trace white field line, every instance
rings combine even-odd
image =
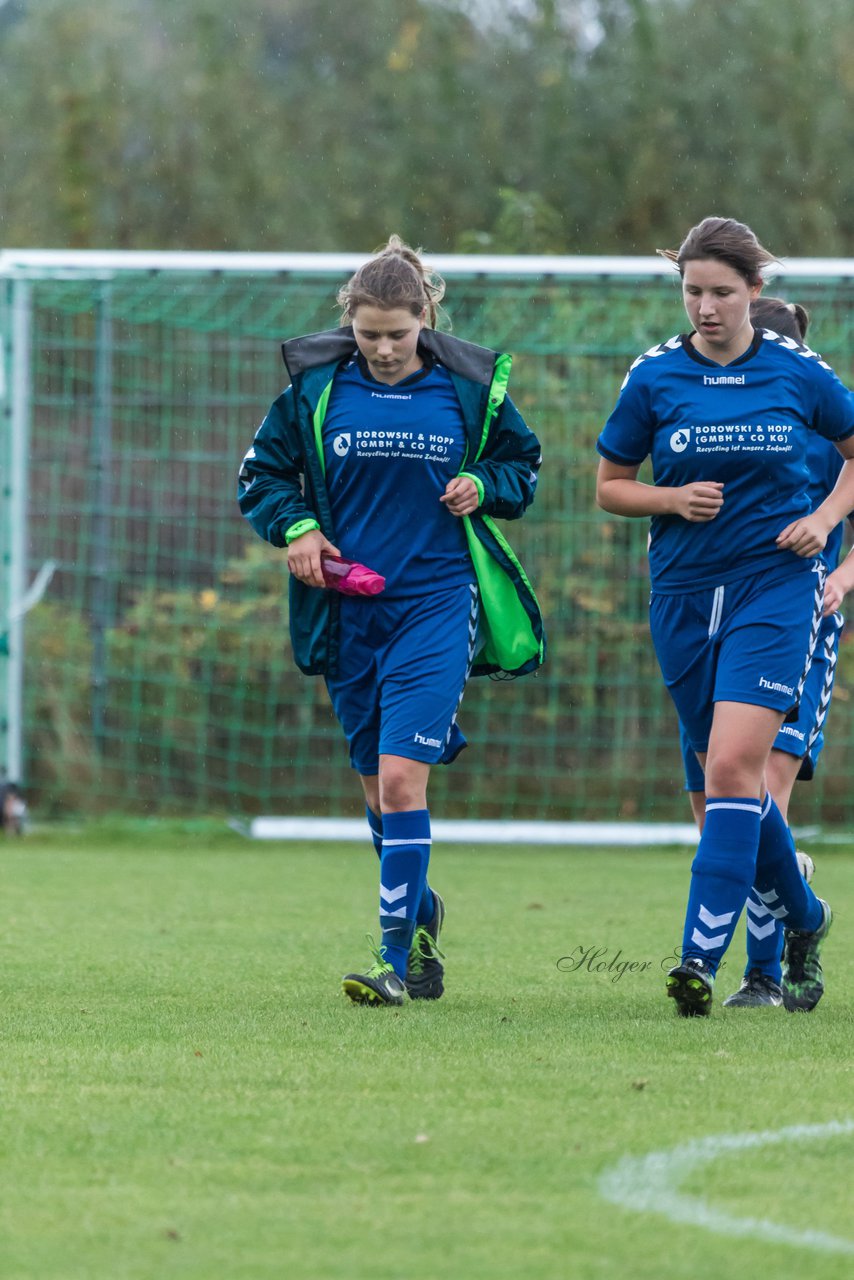
[[[434,819],[430,825],[436,842],[498,845],[509,844],[606,846],[619,848],[680,846],[696,848],[698,836],[694,823],[544,821],[522,820]],[[305,816],[272,816],[250,819],[234,818],[228,821],[233,829],[250,838],[264,840],[362,841],[368,839],[365,818],[321,818]],[[851,843],[851,833],[823,833],[819,827],[797,827],[797,839],[822,844]]]
[[[819,1251],[854,1255],[854,1240],[835,1236],[821,1231],[801,1229],[764,1219],[738,1216],[713,1208],[704,1199],[678,1192],[679,1183],[700,1165],[712,1162],[722,1155],[786,1143],[804,1143],[820,1139],[854,1134],[854,1119],[824,1124],[793,1126],[774,1131],[728,1135],[714,1135],[642,1157],[625,1157],[601,1175],[598,1188],[605,1199],[621,1208],[659,1215],[681,1225],[698,1226],[723,1235],[753,1238],[774,1244],[784,1244]]]
[[[681,845],[697,847],[697,827],[689,823],[564,822],[507,820],[452,820],[435,819],[430,824],[435,841],[490,845],[528,843],[542,845],[609,845],[618,847],[652,845]],[[324,818],[281,816],[260,816],[247,823],[236,821],[231,825],[255,839],[333,841],[366,840],[368,836],[365,818]]]

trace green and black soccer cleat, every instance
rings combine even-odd
[[[434,913],[428,924],[416,927],[409,955],[405,983],[406,989],[412,999],[437,999],[442,996],[444,989],[443,981],[444,969],[443,965],[444,953],[439,949],[438,941],[445,915],[444,903],[439,894],[433,891]]]
[[[706,1016],[711,1012],[714,983],[714,976],[708,965],[701,959],[692,957],[685,960],[668,972],[666,980],[666,995],[674,999],[678,1014],[683,1017]]]
[[[831,909],[824,900],[819,899],[822,910],[822,922],[817,930],[810,932],[787,929],[785,935],[782,969],[782,998],[784,1006],[788,1011],[811,1011],[818,1003],[824,992],[823,974],[820,959],[820,946],[830,930],[832,919]]]
[[[355,1003],[369,1005],[402,1005],[408,999],[406,987],[391,965],[384,960],[383,948],[376,946],[370,934],[368,940],[375,963],[363,974],[350,973],[342,979],[343,992]]]

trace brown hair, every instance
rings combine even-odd
[[[340,289],[337,300],[342,309],[342,323],[350,323],[359,305],[366,304],[389,310],[397,308],[407,309],[415,316],[420,316],[426,308],[429,327],[435,327],[438,313],[438,305],[445,293],[444,279],[426,267],[417,251],[406,245],[397,235],[393,235],[374,257],[357,270],[345,286]]]
[[[788,303],[778,297],[759,297],[750,304],[750,320],[753,325],[770,329],[782,336],[791,338],[799,342],[804,342],[809,324],[809,314],[802,305],[795,303]]]
[[[677,265],[681,276],[688,261],[707,259],[719,259],[734,269],[752,286],[763,282],[763,269],[778,261],[772,254],[761,245],[753,231],[746,225],[732,219],[716,217],[707,217],[689,231],[678,251],[668,250],[657,250],[659,254]]]

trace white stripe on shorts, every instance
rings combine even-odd
[[[715,588],[708,632],[709,637],[714,636],[720,627],[723,609],[725,587],[721,585]]]
[[[799,707],[804,687],[811,667],[820,628],[822,624],[824,595],[827,573],[826,567],[820,559],[816,559],[813,563],[812,570],[817,576],[817,584],[814,592],[812,624],[807,655],[803,671],[797,686],[795,697],[795,708]]]
[[[837,611],[831,616],[836,629],[825,637],[824,651],[825,671],[815,716],[815,720],[807,740],[805,755],[809,756],[821,733],[829,708],[834,682],[835,671],[838,659],[837,646],[838,637],[844,625],[844,617]]]

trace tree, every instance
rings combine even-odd
[[[480,6],[467,0],[362,0],[244,0],[238,8],[209,0],[17,0],[0,10],[0,75],[2,79],[0,233],[5,244],[267,250],[371,249],[394,230],[431,251],[645,252],[677,241],[690,224],[713,210],[748,220],[780,254],[849,254],[854,246],[853,175],[847,162],[854,126],[854,13],[849,0],[745,0],[719,7],[695,0],[543,0]]]

